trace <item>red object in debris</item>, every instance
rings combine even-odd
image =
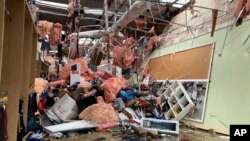
[[[45,104],[45,100],[44,99],[40,99],[38,103],[38,109],[43,110],[47,109],[46,105]]]
[[[134,20],[134,21],[136,25],[137,29],[138,30],[142,29],[145,25],[146,24],[146,20],[144,19],[138,19]]]
[[[150,105],[151,104],[147,101],[142,99],[139,99],[139,106],[142,107],[146,107]]]
[[[103,124],[99,124],[99,128],[98,126],[97,131],[102,131],[106,129],[118,126],[120,124],[117,122],[108,122],[110,123]]]
[[[133,124],[137,124],[139,123],[135,120],[131,119],[128,121]]]
[[[119,120],[114,108],[113,108],[111,104],[101,103],[97,103],[99,104],[94,104],[90,106],[85,109],[80,113],[79,118],[85,120],[90,120],[95,122],[99,124],[99,128],[96,130],[101,130],[112,127],[118,125]]]
[[[119,91],[124,87],[126,86],[127,80],[123,78],[113,77],[103,82],[103,83],[100,87],[104,90],[104,94],[106,102],[108,103],[115,100]]]

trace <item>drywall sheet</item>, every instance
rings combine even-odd
[[[199,79],[208,79],[209,74],[210,62],[211,61],[213,44],[208,44],[210,45],[207,45],[195,48],[173,53],[159,57],[151,59],[150,59],[148,63],[149,67],[149,73],[157,80],[165,80],[167,79],[172,80]]]

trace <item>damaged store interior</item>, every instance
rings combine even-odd
[[[250,72],[250,0],[0,0],[0,141],[109,141],[230,141],[230,125],[237,125],[250,124],[249,92]]]

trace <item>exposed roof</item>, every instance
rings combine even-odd
[[[54,23],[58,22],[64,25],[66,23],[68,14],[67,10],[68,0],[36,0],[37,6],[39,9],[38,16],[39,20],[46,20]],[[104,20],[103,12],[104,8],[104,0],[80,0],[82,6],[84,6],[85,12],[80,22],[80,26],[95,25],[99,25],[103,26],[105,25],[103,20]],[[151,6],[152,15],[156,15],[156,17],[165,20],[171,20],[171,18],[183,10],[180,8],[173,7],[173,3],[178,3],[184,0],[161,0],[162,2],[163,3]],[[115,16],[111,13],[118,12],[116,19],[119,19],[128,8],[129,10],[130,4],[130,0],[108,0],[109,21],[111,22],[109,26],[111,26],[113,21],[114,21]],[[159,30],[163,31],[163,29],[168,23],[157,20],[153,20],[158,27],[162,27],[160,28],[161,29],[157,28],[155,29]],[[150,11],[146,11],[142,14],[147,15],[149,15],[149,17],[153,18],[149,12]],[[132,23],[128,26],[133,28],[136,26]],[[96,29],[96,27],[90,27],[92,28],[86,30]],[[131,3],[133,3],[137,0],[131,0]],[[155,2],[158,0],[151,0]],[[160,33],[160,31],[155,32]]]

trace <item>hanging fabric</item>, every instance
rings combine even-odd
[[[50,30],[52,29],[53,25],[53,23],[52,22],[44,21],[39,21],[37,24],[36,30],[39,36],[43,38],[45,38],[46,35],[50,34]]]
[[[49,36],[49,41],[51,46],[56,46],[61,43],[62,33],[61,35],[62,31],[62,25],[59,23],[55,23],[51,29]]]
[[[68,55],[69,58],[74,60],[75,59],[82,57],[85,53],[84,47],[83,46],[79,46],[78,51],[77,50],[77,43],[78,45],[77,41],[78,43],[77,36],[72,36],[70,40],[69,54]]]

